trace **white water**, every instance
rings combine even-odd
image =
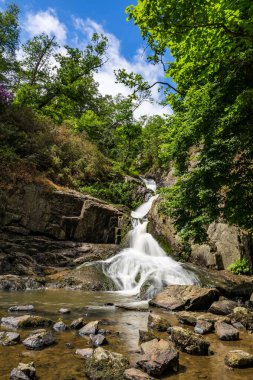
[[[129,247],[123,250],[115,256],[104,261],[101,261],[103,271],[107,276],[113,280],[118,290],[126,292],[130,294],[138,294],[143,284],[147,285],[148,291],[150,295],[154,294],[164,286],[171,284],[192,284],[198,282],[194,274],[186,270],[182,265],[166,255],[165,251],[161,248],[156,240],[147,231],[148,222],[145,218],[151,208],[153,201],[158,197],[155,195],[131,213],[133,229],[129,233]],[[146,185],[152,186],[154,192],[156,187],[155,183],[145,180]]]

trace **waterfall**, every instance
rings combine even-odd
[[[184,268],[183,265],[168,256],[158,243],[147,230],[148,221],[146,217],[151,208],[153,202],[159,195],[155,195],[131,213],[132,223],[132,229],[129,233],[129,247],[124,249],[115,256],[101,262],[103,271],[114,283],[118,290],[126,292],[130,294],[139,294],[141,289],[145,288],[150,296],[160,290],[165,286],[171,284],[193,284],[198,282],[196,276]],[[151,180],[143,179],[148,189],[156,190],[156,186],[155,181]]]

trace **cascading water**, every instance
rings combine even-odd
[[[171,284],[193,284],[198,282],[196,276],[187,270],[180,264],[167,255],[157,242],[147,230],[148,220],[145,218],[151,208],[153,202],[159,195],[155,195],[131,213],[133,229],[129,233],[129,247],[123,250],[115,256],[104,261],[101,261],[103,271],[114,283],[118,290],[126,292],[130,294],[139,294],[144,285],[147,293],[150,297],[164,286]],[[143,179],[148,189],[156,190],[156,183],[152,180],[145,180]]]

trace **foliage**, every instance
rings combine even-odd
[[[0,84],[0,105],[6,105],[10,103],[12,99],[12,95],[6,88],[3,84]]]
[[[185,239],[205,240],[205,228],[211,221],[222,219],[231,224],[236,224],[243,227],[249,231],[253,230],[252,218],[253,214],[253,136],[252,132],[253,118],[253,9],[251,0],[239,0],[232,2],[228,0],[211,1],[207,0],[139,0],[137,6],[129,6],[128,11],[129,15],[140,28],[142,35],[153,50],[150,60],[156,63],[163,57],[167,78],[171,78],[177,85],[173,91],[170,87],[165,94],[174,111],[174,115],[167,119],[162,138],[159,157],[162,162],[172,164],[179,177],[177,182],[172,189],[168,190],[163,207],[173,216],[178,230]],[[173,58],[169,62],[165,59],[169,48]]]
[[[252,272],[251,271],[248,261],[245,259],[240,259],[242,260],[238,260],[234,263],[229,266],[228,269],[229,270],[234,273],[238,275],[243,274],[248,275]]]
[[[7,75],[11,80],[11,74],[14,69],[16,65],[15,56],[15,52],[17,47],[19,34],[18,18],[19,10],[16,5],[9,5],[5,12],[0,11],[0,82],[7,82]]]

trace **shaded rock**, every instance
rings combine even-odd
[[[97,335],[90,335],[90,344],[94,347],[98,347],[104,345],[108,343],[107,340],[104,335],[100,334],[95,334]]]
[[[234,351],[229,351],[226,355],[224,360],[226,365],[233,368],[253,368],[253,355],[241,350],[232,350]]]
[[[159,376],[166,372],[170,370],[177,372],[179,364],[179,353],[174,347],[171,342],[168,342],[162,339],[159,342],[156,338],[154,340],[141,344],[141,349],[144,354],[142,358],[136,362],[145,372],[151,375]]]
[[[185,352],[189,354],[196,355],[208,355],[208,351],[209,349],[210,343],[205,340],[201,337],[195,334],[188,330],[181,327],[172,327],[171,329],[170,327],[171,340],[180,351]]]
[[[218,300],[220,301],[215,301],[210,307],[208,311],[214,314],[223,315],[227,315],[231,313],[232,313],[234,308],[238,307],[238,303],[234,301],[230,300]]]
[[[167,329],[171,326],[167,319],[157,314],[150,313],[148,317],[148,327],[157,331],[167,331]]]
[[[153,333],[149,331],[139,330],[139,343],[142,343],[147,342],[154,339],[158,339],[157,338]]]
[[[219,321],[215,323],[215,332],[220,340],[230,341],[239,340],[239,332],[236,328],[231,325],[224,322]]]
[[[34,311],[34,306],[32,305],[15,305],[17,306],[13,306],[8,309],[9,312],[19,312],[30,311]]]
[[[205,310],[210,306],[213,301],[217,299],[219,294],[217,290],[212,288],[202,288],[195,285],[170,285],[165,288],[162,292],[155,296],[155,298],[150,301],[150,305],[159,307],[164,308],[170,310]]]
[[[53,336],[51,332],[49,332],[45,331],[47,332],[41,332],[34,334],[31,335],[23,341],[23,345],[24,344],[26,348],[33,350],[40,350],[55,343],[56,341],[55,337]]]
[[[196,324],[194,328],[194,332],[201,335],[206,334],[212,331],[213,331],[214,327],[214,323],[206,320],[199,319]]]
[[[28,328],[32,327],[49,326],[53,323],[52,321],[46,318],[38,316],[26,315],[22,315],[24,316],[14,317],[2,317],[1,322],[2,326],[8,327],[16,329],[17,328]]]
[[[253,331],[253,313],[243,307],[238,307],[234,309],[232,314],[229,315],[230,320],[231,318],[231,322],[234,326],[235,323],[239,323],[248,330]]]
[[[123,378],[126,380],[152,380],[152,378],[147,374],[138,369],[134,368],[130,368],[125,371],[124,374]]]
[[[119,304],[115,304],[115,307],[127,310],[142,311],[146,312],[149,308],[148,303],[138,302],[132,302],[134,303]]]
[[[98,331],[99,321],[92,321],[87,324],[79,330],[79,335],[81,336],[92,335],[96,335]]]
[[[20,341],[20,334],[19,334],[15,332],[0,332],[0,345],[6,346],[10,346],[18,344]]]
[[[122,355],[118,353],[107,351],[100,347],[94,350],[93,355],[86,360],[85,365],[85,373],[88,379],[95,380],[118,380],[122,378],[125,371],[129,365],[129,360]]]
[[[80,317],[82,318],[79,318],[73,321],[72,322],[70,326],[71,329],[81,329],[87,322],[83,319],[85,318]]]
[[[60,332],[61,331],[66,331],[68,328],[66,324],[64,322],[60,321],[58,322],[53,325],[53,329],[56,331]]]
[[[93,353],[94,350],[91,348],[85,348],[83,349],[77,349],[75,352],[75,354],[81,357],[86,359],[87,358],[91,357]]]
[[[35,378],[36,371],[33,362],[29,363],[30,364],[19,363],[17,368],[15,368],[11,371],[10,378],[12,380],[34,380]]]
[[[66,308],[60,308],[59,311],[59,313],[64,314],[68,314],[72,311],[70,309]]]

